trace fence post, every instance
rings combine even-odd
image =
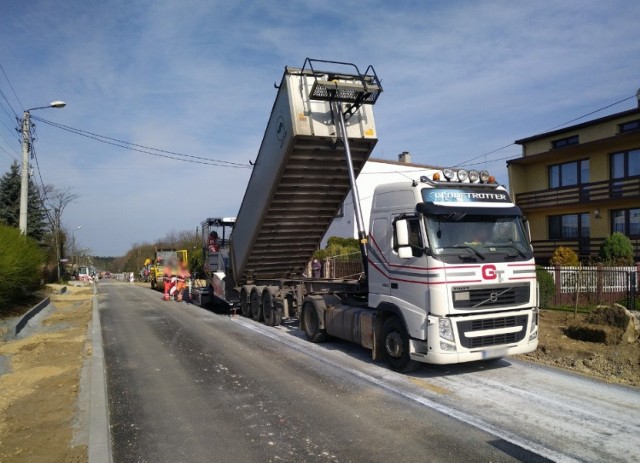
[[[597,263],[596,280],[596,297],[598,306],[603,304],[603,297],[604,275],[604,271],[602,263]]]
[[[562,305],[563,301],[562,300],[562,291],[561,293],[562,283],[561,269],[560,265],[554,265],[555,282],[554,306]]]
[[[635,303],[636,298],[637,278],[637,273],[638,272],[634,271],[627,272],[628,276],[629,297],[630,299],[628,305],[629,310],[636,310]]]

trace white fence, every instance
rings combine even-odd
[[[637,282],[637,267],[633,266],[623,267],[607,267],[590,266],[586,267],[560,267],[560,291],[563,293],[588,292],[601,292],[606,293],[625,292],[629,291],[630,276],[635,277]],[[556,277],[557,273],[555,267],[544,267],[551,275],[556,283]]]

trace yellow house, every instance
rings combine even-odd
[[[612,233],[618,231],[629,237],[633,244],[636,261],[640,261],[640,90],[638,108],[625,111],[568,127],[514,141],[522,147],[522,157],[508,162],[509,183],[512,197],[528,219],[536,258],[539,263],[547,263],[557,246],[567,246],[576,251],[583,261],[597,258],[601,242]]]

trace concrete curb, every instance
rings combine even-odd
[[[88,459],[89,463],[112,463],[112,457],[110,437],[109,418],[104,356],[97,291],[94,286],[92,321],[92,348],[90,404]]]
[[[36,315],[50,303],[50,299],[51,298],[47,297],[39,303],[22,316],[18,322],[15,327],[15,335],[17,336],[23,328],[27,325],[28,321]]]

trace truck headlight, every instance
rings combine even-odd
[[[532,332],[537,328],[539,321],[539,309],[537,308],[533,309],[532,320],[530,332]]]
[[[446,318],[439,318],[438,324],[439,330],[439,334],[441,338],[451,341],[455,341],[454,340],[452,325],[450,319]]]

